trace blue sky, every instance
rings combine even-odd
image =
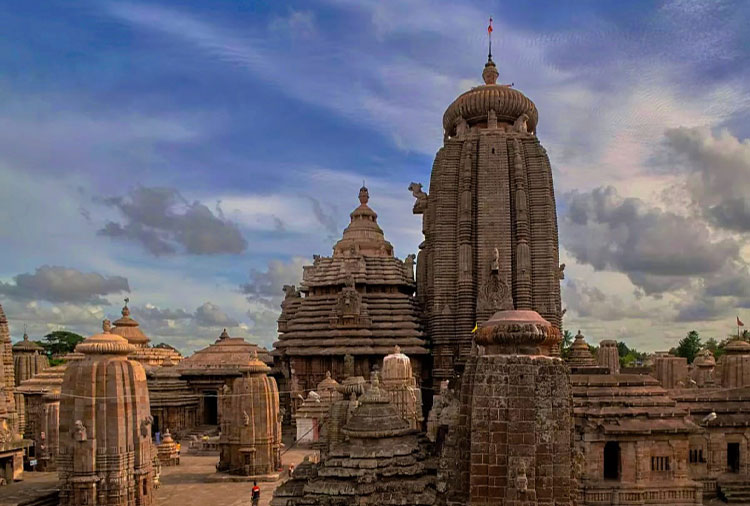
[[[428,182],[433,157],[442,142],[441,119],[446,106],[461,92],[478,84],[486,52],[487,16],[495,18],[494,51],[502,82],[512,82],[540,108],[539,136],[553,162],[566,278],[563,287],[567,327],[581,328],[591,341],[615,337],[643,349],[664,349],[693,327],[707,336],[723,337],[750,303],[747,236],[750,225],[750,115],[749,8],[746,2],[460,2],[323,0],[300,2],[3,2],[0,12],[0,162],[0,296],[16,339],[27,325],[33,338],[59,327],[91,334],[104,317],[116,317],[125,295],[148,336],[189,351],[212,341],[225,325],[234,333],[269,346],[273,339],[282,285],[299,280],[301,268],[314,254],[327,254],[346,223],[364,178],[382,225],[400,258],[417,250],[421,231],[407,187],[410,181]]]

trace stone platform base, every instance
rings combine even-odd
[[[205,477],[205,482],[251,482],[255,481],[262,482],[273,482],[278,480],[280,475],[279,473],[260,475],[242,476],[244,475],[236,475],[218,472]]]

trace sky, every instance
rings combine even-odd
[[[360,0],[182,2],[54,1],[41,3],[9,0],[0,4],[0,254],[0,301],[9,319],[13,341],[21,338],[25,326],[32,340],[59,328],[92,335],[106,318],[116,319],[126,296],[133,314],[153,343],[166,342],[187,353],[213,342],[225,326],[233,334],[269,347],[275,339],[282,285],[300,283],[302,268],[316,254],[327,255],[345,227],[364,179],[381,225],[400,258],[416,251],[421,239],[421,218],[411,214],[410,181],[428,184],[432,162],[442,143],[442,114],[456,96],[479,83],[486,56],[488,16],[494,17],[493,52],[502,82],[511,82],[539,108],[538,135],[551,159],[557,199],[562,261],[566,266],[562,290],[566,329],[581,330],[591,343],[613,338],[645,351],[667,350],[691,329],[719,340],[735,330],[735,315],[750,320],[750,4],[742,1],[492,1]]]

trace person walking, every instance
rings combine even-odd
[[[257,481],[254,481],[251,493],[252,506],[257,506],[259,505],[260,497],[260,488],[257,484]]]

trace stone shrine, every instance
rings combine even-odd
[[[560,287],[564,266],[559,264],[557,220],[551,168],[548,156],[535,134],[538,120],[538,112],[533,102],[511,86],[497,83],[498,71],[490,55],[482,74],[485,84],[475,87],[456,98],[443,115],[444,142],[434,161],[428,195],[417,182],[409,187],[416,199],[412,212],[422,215],[424,238],[417,261],[418,298],[424,307],[427,333],[432,341],[433,369],[433,386],[438,389],[442,380],[451,378],[460,371],[472,348],[472,329],[500,310],[535,310],[559,332],[562,318]]]
[[[394,256],[392,245],[387,241],[377,222],[377,214],[369,206],[369,191],[363,186],[359,194],[360,205],[350,214],[351,222],[335,245],[331,257],[315,256],[313,264],[304,267],[302,285],[299,290],[292,286],[285,287],[286,295],[279,320],[279,340],[274,345],[274,354],[286,379],[279,388],[292,392],[291,398],[285,396],[284,409],[294,415],[297,396],[315,388],[329,370],[334,379],[344,379],[344,356],[348,354],[354,359],[353,367],[357,375],[368,378],[373,365],[378,364],[397,345],[412,357],[414,372],[419,384],[428,371],[421,363],[428,354],[420,319],[420,310],[414,294],[414,256],[409,256],[403,262]]]
[[[281,425],[279,417],[279,394],[275,380],[267,375],[270,371],[269,367],[258,359],[257,352],[253,352],[253,357],[239,369],[241,376],[232,379],[222,389],[220,396],[221,412],[221,433],[219,441],[220,458],[217,471],[250,477],[254,479],[273,480],[278,476],[278,471],[281,467]]]
[[[381,389],[390,395],[391,401],[401,415],[409,424],[412,429],[423,430],[422,398],[421,391],[417,385],[411,366],[410,358],[402,352],[399,346],[395,346],[393,352],[383,358]]]
[[[26,412],[26,419],[24,437],[34,442],[34,446],[29,449],[30,456],[37,460],[36,471],[53,471],[57,469],[57,459],[59,451],[60,396],[64,375],[68,365],[67,362],[57,366],[47,368],[33,377],[22,382],[16,390],[23,395]]]
[[[239,337],[231,337],[225,328],[218,339],[211,345],[196,352],[191,356],[182,360],[177,366],[177,370],[183,379],[187,381],[191,390],[201,398],[197,413],[196,425],[215,426],[220,425],[222,418],[222,408],[219,402],[219,395],[223,388],[236,378],[242,376],[247,364],[258,358],[267,365],[274,361],[266,350]]]
[[[534,505],[558,506],[571,504],[575,492],[571,479],[572,451],[571,394],[567,367],[559,357],[550,356],[551,350],[561,341],[557,328],[532,310],[507,310],[498,312],[480,326],[461,381],[460,405],[457,423],[452,427],[441,453],[440,481],[449,484],[446,493],[448,505],[503,504],[507,506]]]
[[[642,504],[694,506],[702,504],[702,486],[691,478],[687,464],[689,439],[701,431],[652,376],[644,375],[611,373],[611,367],[591,366],[573,368],[571,379],[573,402],[575,458],[572,463],[579,494],[578,505]],[[585,345],[585,340],[579,331],[576,341]],[[579,346],[580,352],[579,363],[583,354],[583,346]],[[615,341],[612,349],[618,349]]]
[[[150,401],[151,414],[153,418],[153,433],[168,431],[177,436],[184,436],[192,429],[197,426],[200,397],[181,376],[176,364],[171,357],[166,357],[161,367],[151,368],[147,373],[147,379]]]
[[[163,364],[165,360],[169,359],[176,362],[180,361],[182,357],[177,351],[172,348],[166,347],[153,347],[149,346],[150,340],[143,332],[140,328],[138,322],[130,316],[130,310],[128,306],[129,301],[126,297],[124,306],[121,312],[121,318],[114,321],[113,326],[112,333],[123,337],[135,347],[129,359],[138,361],[147,368],[157,367]]]
[[[90,337],[76,347],[76,351],[84,354],[85,358],[71,362],[66,370],[61,390],[60,423],[60,449],[58,461],[61,506],[150,506],[153,502],[153,485],[154,479],[153,460],[155,451],[151,438],[151,419],[145,371],[140,363],[127,359],[134,347],[124,338],[110,332],[110,323],[105,319],[102,333]]]
[[[23,340],[18,342],[12,347],[12,351],[14,359],[15,382],[17,387],[23,381],[32,377],[50,365],[42,347],[36,343],[29,340],[28,334],[24,331]]]

